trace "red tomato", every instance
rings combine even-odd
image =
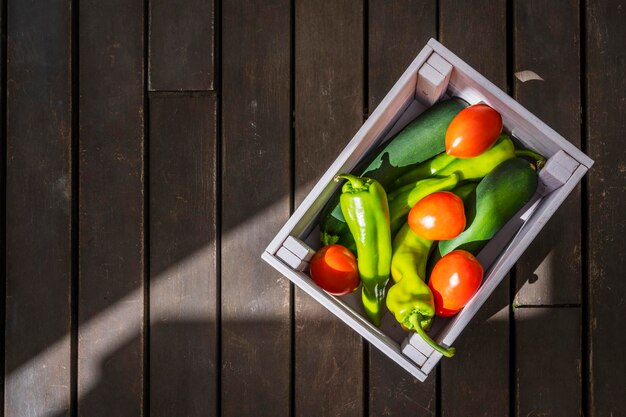
[[[466,221],[463,202],[461,198],[450,192],[443,191],[433,193],[422,199],[410,210],[408,217],[408,222],[409,226],[415,233],[428,240],[446,240],[454,238],[464,230]]]
[[[438,316],[448,317],[454,315],[466,305],[479,288],[483,277],[483,268],[476,258],[468,252],[463,250],[454,250],[443,257],[439,260],[433,269],[428,284],[433,293],[435,301],[435,309]]]
[[[446,148],[446,152],[450,155],[459,158],[467,158],[474,157],[479,155],[488,149],[495,143],[503,128],[501,115],[491,107],[485,104],[476,104],[463,109],[452,121],[448,127],[445,138]]]
[[[359,286],[360,280],[356,258],[349,249],[341,245],[333,244],[321,248],[313,257],[310,263],[310,273],[314,282],[328,293],[339,296],[348,294],[352,292]]]

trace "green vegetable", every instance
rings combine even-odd
[[[476,255],[484,246],[532,197],[537,189],[538,177],[533,165],[524,159],[514,158],[501,163],[478,184],[475,195],[467,201],[466,207],[467,229],[452,240],[440,241],[435,255],[443,256],[455,249],[462,249]]]
[[[476,189],[478,183],[474,182],[466,182],[459,185],[451,191],[462,199],[462,200],[466,201],[472,196]]]
[[[450,190],[459,182],[463,180],[475,180],[484,177],[502,162],[515,157],[515,150],[512,140],[503,134],[493,147],[475,158],[459,159],[455,158],[445,166],[435,171],[436,177],[447,179],[449,187],[443,189]],[[424,196],[420,191],[424,186],[424,179],[414,183],[402,186],[389,194],[390,214],[392,236],[402,226],[411,208]],[[441,156],[436,156],[434,160],[426,163],[432,167],[439,164],[435,160]]]
[[[408,329],[415,331],[433,348],[447,357],[452,357],[456,351],[453,347],[445,348],[439,345],[426,334],[430,327],[435,314],[435,310],[433,294],[424,280],[427,258],[433,242],[422,238],[411,230],[409,226],[405,224],[394,239],[391,269],[392,276],[395,283],[389,290],[387,297],[386,304],[390,312],[394,314],[396,320]]]
[[[512,141],[508,135],[502,134],[493,146],[480,155],[472,158],[455,158],[445,153],[440,154],[431,159],[420,164],[410,171],[395,180],[389,188],[391,190],[396,190],[411,185],[417,181],[424,178],[434,176],[440,177],[449,175],[454,172],[458,173],[460,177],[460,181],[467,180],[476,180],[480,179],[486,175],[496,166],[501,162],[515,157],[517,152]]]
[[[385,296],[385,290],[389,279],[391,258],[392,254],[388,206],[385,190],[379,182],[373,179],[358,177],[348,174],[341,174],[335,180],[342,178],[349,180],[343,185],[340,200],[340,206],[350,231],[356,243],[358,268],[362,283],[362,299],[364,308],[369,318],[376,326],[380,326],[382,315],[382,308]]]
[[[409,171],[417,164],[429,159],[445,150],[445,135],[448,125],[452,120],[467,104],[459,99],[451,99],[437,103],[425,111],[392,139],[382,145],[353,170],[354,174],[378,180],[385,188],[398,177]],[[321,213],[320,229],[322,242],[326,245],[336,243],[343,245],[355,252],[356,248],[339,205],[339,191],[329,201]]]

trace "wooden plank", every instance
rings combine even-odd
[[[222,89],[222,243],[221,248],[222,338],[221,407],[223,416],[288,416],[290,411],[290,359],[291,355],[290,290],[288,281],[268,266],[262,267],[258,257],[290,215],[290,135],[291,131],[290,84],[290,2],[286,0],[237,0],[224,2],[222,13],[222,66],[223,72]]]
[[[309,0],[295,4],[295,190],[295,206],[299,205],[322,174],[334,160],[361,125],[363,118],[363,1],[352,0],[327,3]],[[363,416],[363,350],[361,337],[301,289],[295,288],[295,414],[302,416]]]
[[[183,2],[168,0],[151,0],[150,5],[149,73],[149,90],[212,90],[214,85],[214,0],[187,0]]]
[[[107,2],[84,0],[79,4],[79,95],[79,165],[79,273],[78,415],[101,416],[136,416],[143,414],[143,398],[144,246],[144,162],[143,149],[144,127],[144,2],[140,0],[115,0]]]
[[[407,67],[431,37],[436,37],[437,16],[436,3],[429,1],[405,0],[389,2],[382,0],[369,0],[368,49],[368,104],[370,112],[377,106]],[[436,376],[434,372],[424,383],[418,381],[377,350],[371,346],[369,354],[369,416],[387,416],[434,415],[436,411]]]
[[[510,279],[505,277],[455,343],[458,352],[452,360],[443,359],[441,363],[441,416],[474,415],[488,415],[509,416],[509,316],[508,312]],[[457,2],[445,0],[440,3],[440,41],[449,46],[458,56],[499,87],[506,90],[507,72],[507,48],[506,1]]]
[[[5,220],[0,225],[0,243],[1,247],[0,260],[0,274],[2,282],[0,282],[0,322],[5,324],[5,330],[0,337],[0,392],[5,393],[5,388],[6,350],[5,346],[6,334],[6,300],[7,278],[6,257],[7,253],[6,248],[7,239],[6,228],[6,195],[7,154],[6,125],[6,56],[6,13],[5,4],[3,1],[0,13],[0,97],[0,135],[0,193],[3,198],[0,204],[0,218]],[[5,403],[5,395],[0,395],[0,417],[4,417]]]
[[[368,51],[368,105],[370,114],[385,96],[391,88],[431,37],[436,37],[436,5],[432,1],[422,0],[397,0],[392,2],[381,0],[369,0]]]
[[[605,2],[594,0],[587,3],[586,26],[586,107],[587,147],[589,154],[596,162],[588,176],[588,204],[586,236],[588,240],[588,324],[589,344],[587,348],[590,378],[588,401],[589,407],[588,416],[597,417],[623,414],[626,409],[626,360],[614,360],[614,352],[619,352],[626,343],[626,335],[619,324],[626,313],[626,282],[623,278],[626,267],[623,243],[626,230],[623,214],[626,210],[626,191],[625,170],[626,149],[623,145],[623,133],[626,129],[626,78],[626,51],[624,44],[626,29],[623,23],[626,19],[626,4],[622,1]]]
[[[515,33],[514,37],[515,43],[514,71],[533,70],[546,81],[530,81],[523,83],[514,77],[514,97],[523,105],[574,144],[580,147],[580,63],[579,2],[574,0],[551,2],[533,0],[515,3],[514,15]],[[519,290],[514,301],[518,305],[580,304],[581,274],[581,229],[580,188],[578,186],[553,217],[519,261],[516,268],[516,279]]]
[[[7,102],[6,229],[6,299],[4,416],[41,415],[69,416],[71,377],[70,373],[71,345],[69,335],[71,323],[71,155],[71,17],[70,0],[60,0],[43,3],[34,1],[11,1],[7,6]]]
[[[436,416],[436,392],[437,376],[434,370],[425,382],[421,382],[403,369],[376,348],[371,347],[369,358],[370,363],[369,370],[369,416],[396,416],[400,417],[413,415],[426,416]]]
[[[154,95],[150,99],[150,333],[150,416],[217,416],[216,268],[216,202],[215,191],[216,165],[215,96],[181,95]]]
[[[581,312],[580,307],[568,308],[515,308],[516,372],[516,398],[515,411],[517,416],[583,416],[581,406],[581,364],[580,360]]]

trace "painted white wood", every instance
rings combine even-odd
[[[305,261],[301,260],[301,259],[286,248],[281,246],[275,255],[279,258],[289,266],[295,270],[299,271],[303,271],[309,265]]]
[[[432,105],[439,100],[445,91],[445,77],[430,65],[426,63],[419,69],[418,73],[416,89],[416,98],[423,103],[428,105]]]
[[[453,66],[449,62],[444,59],[437,53],[432,53],[426,62],[446,78],[445,84],[448,82],[453,69]]]
[[[401,346],[401,350],[403,354],[407,356],[412,360],[418,365],[422,366],[425,362],[427,360],[427,356],[423,354],[409,343],[408,338],[403,341]]]
[[[286,248],[300,259],[305,262],[309,262],[316,252],[304,242],[292,236],[288,236],[282,246]]]
[[[443,356],[440,352],[434,351],[432,355],[429,356],[425,363],[421,366],[421,371],[427,375],[430,373],[443,357]],[[453,360],[454,358],[447,359],[446,357],[447,360]]]
[[[424,341],[422,337],[416,333],[410,333],[407,339],[409,344],[410,344],[417,350],[423,354],[428,358],[434,351],[434,349]]]
[[[573,174],[580,164],[576,160],[565,153],[564,151],[560,150],[555,155],[548,159],[544,168],[539,173],[541,183],[538,192],[542,195],[546,195],[566,183]]]

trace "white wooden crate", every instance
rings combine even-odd
[[[367,320],[361,305],[359,291],[345,297],[337,297],[327,294],[310,279],[307,268],[314,250],[321,246],[319,239],[319,214],[339,185],[332,180],[339,173],[351,171],[366,154],[393,136],[428,107],[446,95],[459,97],[471,104],[483,102],[497,110],[502,116],[505,130],[525,147],[536,151],[550,159],[540,174],[540,185],[535,196],[489,243],[478,256],[486,271],[485,278],[480,289],[461,312],[450,319],[436,318],[430,333],[434,340],[445,346],[451,345],[557,209],[593,164],[591,159],[438,42],[431,39],[326,172],[265,250],[261,257],[419,380],[423,382],[442,356],[425,343],[418,334],[405,332],[388,311],[378,329]]]

